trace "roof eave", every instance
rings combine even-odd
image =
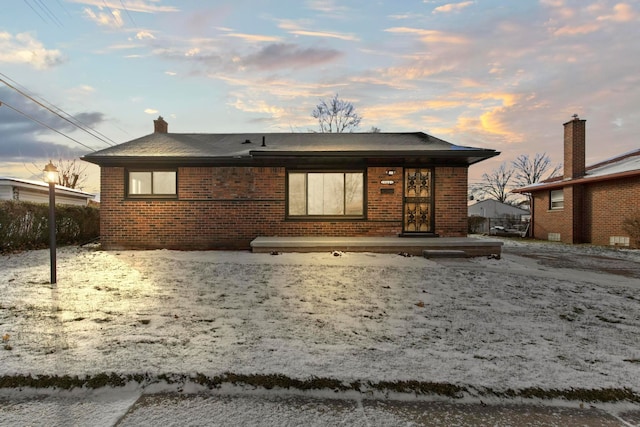
[[[586,176],[574,179],[557,181],[544,184],[544,183],[537,185],[529,186],[511,190],[514,193],[531,193],[548,190],[556,189],[568,186],[594,183],[637,176],[640,176],[640,170],[634,170],[632,171],[627,171],[613,174],[598,176]]]
[[[226,165],[249,165],[258,160],[263,161],[290,160],[295,158],[302,159],[316,160],[325,159],[329,160],[346,159],[360,160],[371,159],[388,159],[392,160],[411,159],[428,159],[443,163],[452,162],[456,164],[471,165],[500,154],[494,150],[401,150],[391,151],[387,150],[355,151],[281,151],[253,150],[246,155],[228,156],[114,156],[86,155],[80,159],[101,166],[156,165],[162,166],[215,164]]]
[[[400,150],[395,151],[383,150],[359,151],[308,151],[304,152],[294,151],[266,151],[254,150],[249,153],[255,158],[271,159],[312,158],[312,159],[325,158],[329,159],[334,158],[377,159],[417,159],[422,158],[446,160],[463,160],[465,164],[470,165],[495,156],[499,155],[499,152],[492,150]]]
[[[164,165],[168,166],[183,165],[191,165],[209,163],[233,165],[236,164],[246,164],[251,162],[252,158],[247,156],[233,156],[229,157],[209,156],[191,156],[187,157],[165,156],[89,156],[80,157],[83,160],[101,166],[120,166],[143,165]]]

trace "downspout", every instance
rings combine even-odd
[[[535,235],[534,230],[534,223],[535,225],[534,216],[534,211],[535,213],[534,204],[534,199],[532,193],[529,193],[530,205],[530,215],[529,232],[529,236],[533,239]]]

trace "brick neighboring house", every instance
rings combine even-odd
[[[623,222],[628,218],[640,218],[640,149],[585,167],[585,121],[574,115],[574,119],[564,124],[564,175],[525,187],[513,191],[520,193],[529,193],[532,197],[532,217],[533,237],[538,239],[560,241],[567,243],[589,243],[597,245],[606,245],[640,247],[640,242],[634,240],[623,228]]]
[[[494,150],[458,146],[423,133],[346,133],[194,134],[168,133],[168,124],[159,116],[152,134],[84,156],[83,160],[99,165],[101,169],[101,241],[104,248],[248,249],[252,240],[259,236],[339,236],[343,237],[410,236],[467,236],[467,178],[469,165],[500,154]]]

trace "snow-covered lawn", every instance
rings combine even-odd
[[[58,249],[58,286],[49,285],[49,254],[47,250],[0,256],[0,333],[5,339],[0,350],[0,375],[74,375],[164,373],[219,375],[228,372],[241,375],[276,374],[298,379],[331,378],[343,381],[424,381],[499,390],[514,389],[628,388],[640,393],[640,280],[634,277],[551,267],[509,253],[510,246],[521,251],[527,244],[506,242],[504,259],[443,262],[389,254],[351,253],[334,256],[330,253],[269,255],[245,252],[107,251],[70,247]],[[580,258],[582,252],[609,257],[617,253],[606,249],[549,245],[550,250]],[[628,261],[640,264],[640,251],[618,252]]]

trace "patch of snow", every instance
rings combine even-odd
[[[49,286],[49,255],[47,250],[0,256],[0,336],[6,334],[8,349],[0,348],[0,375],[91,375],[114,372],[122,374],[202,373],[211,377],[229,372],[240,374],[281,374],[293,378],[335,378],[345,381],[427,381],[500,390],[534,387],[549,389],[627,387],[639,393],[640,327],[640,287],[637,279],[607,274],[590,274],[572,269],[549,269],[523,257],[506,255],[500,260],[478,259],[450,264],[413,257],[365,253],[283,253],[278,256],[245,252],[123,251],[110,252],[68,247],[58,250],[58,285]],[[640,262],[638,250],[621,253]],[[506,248],[519,246],[520,242],[505,243]],[[580,247],[570,250],[603,251]]]

